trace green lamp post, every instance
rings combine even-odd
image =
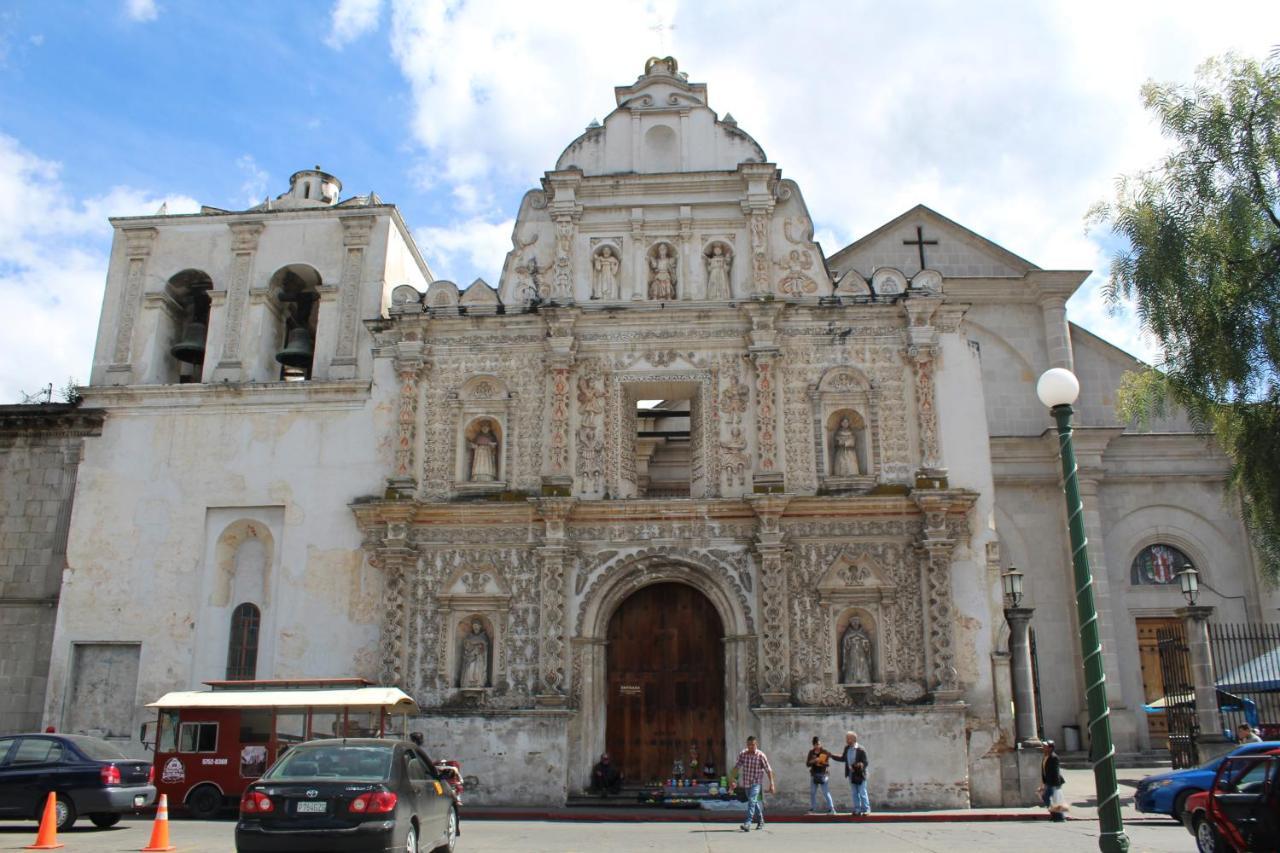
[[[1124,832],[1121,814],[1101,646],[1077,471],[1072,441],[1072,405],[1079,395],[1079,382],[1072,372],[1064,368],[1052,368],[1042,375],[1037,384],[1037,396],[1051,411],[1057,424],[1072,553],[1079,633],[1086,685],[1091,755],[1096,789],[1100,830],[1099,847],[1105,853],[1122,853],[1129,850],[1129,840]]]

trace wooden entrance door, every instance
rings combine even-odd
[[[670,777],[676,758],[689,765],[690,742],[695,742],[703,762],[711,748],[717,768],[724,774],[724,657],[722,620],[710,601],[694,588],[674,582],[643,587],[622,603],[611,619],[608,631],[607,664],[608,697],[606,745],[628,784],[645,784]]]
[[[1159,631],[1178,628],[1181,623],[1180,619],[1167,617],[1136,618],[1139,655],[1143,684],[1144,702],[1149,704],[1165,696],[1166,692],[1162,673],[1157,636]],[[1162,711],[1146,715],[1152,748],[1167,748],[1169,732],[1167,714]]]

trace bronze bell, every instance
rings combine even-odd
[[[304,369],[311,366],[314,354],[314,348],[310,332],[306,328],[296,327],[289,332],[285,348],[276,354],[276,360],[283,365],[295,368]]]
[[[207,326],[203,323],[193,321],[185,324],[181,338],[170,349],[171,356],[181,362],[191,364],[199,364],[203,362],[206,351]]]

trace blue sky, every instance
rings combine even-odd
[[[238,209],[284,191],[291,172],[318,164],[342,178],[346,195],[375,191],[400,207],[436,275],[465,283],[480,275],[495,284],[520,198],[588,122],[613,108],[612,86],[634,81],[648,55],[674,53],[691,79],[708,84],[712,108],[731,113],[788,175],[799,181],[828,255],[916,203],[924,203],[1044,267],[1098,270],[1070,306],[1072,319],[1139,355],[1150,355],[1131,318],[1106,314],[1095,294],[1106,265],[1105,235],[1086,235],[1082,219],[1090,204],[1109,196],[1115,175],[1153,163],[1164,144],[1141,107],[1138,90],[1145,79],[1189,80],[1199,61],[1230,49],[1260,58],[1280,36],[1280,4],[1217,2],[1209,19],[1202,3],[958,3],[924,0],[910,7],[868,2],[551,2],[404,0],[19,2],[0,3],[0,402],[16,401],[20,391],[87,377],[105,275],[110,216],[195,209],[199,203]]]

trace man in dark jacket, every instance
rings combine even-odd
[[[871,810],[867,790],[867,770],[869,763],[866,751],[858,745],[856,732],[848,731],[846,735],[846,745],[840,756],[836,759],[844,764],[845,776],[851,787],[852,811],[854,816],[869,814]]]
[[[608,753],[603,753],[592,771],[591,792],[603,796],[620,794],[622,778],[620,773],[612,763]]]
[[[1053,740],[1045,740],[1042,745],[1043,756],[1042,763],[1042,783],[1041,790],[1042,804],[1048,807],[1051,820],[1057,822],[1065,821],[1067,809],[1062,791],[1065,781],[1061,775],[1060,761]]]

